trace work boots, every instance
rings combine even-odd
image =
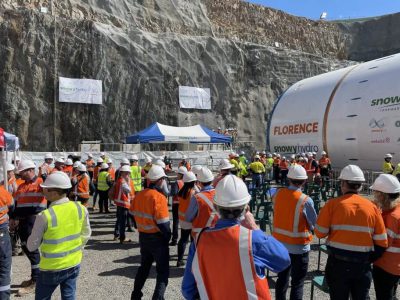
[[[27,280],[21,283],[21,287],[18,291],[17,296],[21,297],[26,295],[31,294],[35,292],[36,285],[36,281],[32,279],[28,280]]]

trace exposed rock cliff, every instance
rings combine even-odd
[[[59,149],[73,149],[82,140],[101,140],[108,143],[122,141],[126,135],[141,129],[155,121],[167,124],[184,126],[202,123],[210,127],[238,127],[240,140],[255,140],[255,147],[265,147],[265,132],[268,115],[277,96],[291,84],[301,79],[345,66],[353,62],[336,59],[346,57],[350,29],[339,31],[339,25],[311,21],[286,15],[281,12],[235,1],[209,0],[140,0],[136,1],[86,0],[55,1],[55,15],[39,13],[38,6],[46,4],[42,1],[1,0],[0,10],[0,126],[20,136],[23,150],[49,150],[53,148],[55,135]],[[56,103],[57,110],[54,116],[54,86],[55,70],[58,76],[77,78],[93,78],[103,80],[103,106]],[[178,85],[210,87],[212,96],[212,111],[179,110]],[[231,9],[224,2],[233,5]]]

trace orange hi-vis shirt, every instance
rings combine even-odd
[[[115,181],[115,174],[116,172],[115,168],[111,167],[110,167],[108,171],[110,175],[111,180],[114,181]]]
[[[9,218],[8,213],[9,208],[13,203],[13,198],[9,192],[3,187],[5,186],[0,186],[0,225],[8,222]]]
[[[63,172],[67,174],[70,178],[74,175],[72,175],[73,173],[73,166],[66,166],[63,168]]]
[[[282,161],[284,160],[280,161],[279,166],[280,169],[283,170],[288,170],[289,165],[287,161],[285,160],[286,161]]]
[[[95,163],[93,159],[87,159],[86,162],[87,171],[89,172],[93,172],[94,171]]]
[[[189,172],[191,170],[191,166],[189,162],[186,161],[185,165],[184,163],[183,165],[182,160],[179,164],[179,167],[183,166],[186,167],[186,168]]]
[[[156,233],[161,232],[157,225],[168,222],[169,218],[168,204],[166,197],[161,193],[154,189],[148,188],[136,194],[135,199],[132,203],[131,209],[137,225],[138,231],[142,233]]]
[[[319,163],[319,167],[322,168],[327,168],[330,163],[331,165],[331,163],[330,159],[326,157],[322,157],[321,159],[320,157]]]
[[[46,209],[47,207],[47,201],[44,196],[42,190],[40,186],[43,182],[42,178],[34,177],[32,181],[26,181],[18,187],[17,191],[15,194],[15,203],[16,201],[15,215],[18,216],[34,215]]]
[[[305,167],[307,173],[315,173],[315,167],[313,165],[313,161],[315,160],[311,159],[305,164],[304,168]]]
[[[95,166],[92,180],[93,180],[94,183],[97,183],[98,175],[100,171],[101,166],[100,168],[100,166]]]
[[[15,194],[18,188],[18,186],[17,181],[15,177],[11,177],[8,181],[8,189],[7,189],[10,194],[13,195]]]
[[[275,158],[273,164],[275,167],[279,167],[281,160],[279,158]]]
[[[179,223],[182,229],[192,229],[192,223],[186,221],[186,213],[189,207],[191,199],[195,193],[196,192],[194,188],[190,191],[190,192],[186,198],[178,197],[179,202],[178,211]]]
[[[313,237],[306,219],[303,213],[304,206],[308,198],[308,196],[304,194],[299,190],[291,190],[287,188],[282,188],[277,193],[274,199],[273,237],[275,237],[278,241],[289,244],[298,245],[304,245],[308,244],[312,241]]]
[[[183,186],[184,184],[183,180],[177,180],[176,182],[178,186],[178,193],[179,191]],[[173,204],[179,204],[179,200],[177,195],[174,195],[173,198]]]
[[[350,251],[363,252],[370,252],[374,250],[374,244],[383,247],[387,247],[388,243],[385,226],[379,209],[369,200],[362,197],[357,194],[345,194],[343,196],[329,200],[320,211],[315,228],[315,233],[318,238],[322,238],[327,237],[326,244],[334,248]]]
[[[267,278],[260,278],[256,272],[252,251],[252,231],[240,225],[234,226],[214,231],[204,230],[199,237],[192,265],[192,271],[196,281],[199,294],[201,299],[254,299],[267,300],[271,299]]]
[[[76,177],[77,181],[77,183],[74,187],[74,195],[84,199],[89,199],[90,195],[90,189],[89,185],[90,181],[90,177],[85,172],[84,174],[80,174]]]
[[[377,260],[373,264],[381,268],[385,271],[396,276],[400,276],[400,205],[397,205],[394,209],[387,211],[383,212],[382,215],[386,227],[388,239],[388,247],[382,256]]]
[[[125,182],[124,178],[119,177],[115,184],[115,188],[114,199],[113,199],[117,207],[118,206],[123,207],[128,209],[131,207],[131,203],[133,200],[135,196],[135,191],[133,182],[130,177],[129,180],[130,193],[128,194],[124,193],[122,186]]]
[[[215,193],[215,188],[210,190],[203,191],[193,195],[196,199],[198,206],[198,210],[197,215],[192,221],[192,236],[195,238],[198,233],[205,227],[214,227],[219,218],[217,212],[216,212],[213,204],[213,200]]]

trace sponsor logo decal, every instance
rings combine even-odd
[[[374,107],[380,107],[378,108],[382,111],[396,111],[400,110],[400,96],[389,96],[391,97],[379,98],[371,100],[371,106]]]
[[[310,145],[312,144],[305,145],[301,145],[297,144],[299,145],[286,145],[274,146],[274,148],[273,152],[284,153],[292,153],[311,152],[319,152],[319,148],[318,145]]]
[[[289,135],[308,134],[317,133],[319,129],[318,130],[319,123],[317,122],[310,122],[306,123],[302,123],[289,125],[275,126],[274,125],[273,131],[273,135]]]
[[[371,143],[374,144],[385,144],[390,143],[391,139],[388,137],[384,138],[379,138],[371,140]]]
[[[369,127],[371,128],[371,132],[383,132],[387,130],[383,129],[385,126],[385,122],[383,118],[378,120],[377,121],[374,117],[373,119],[371,119],[369,123]]]

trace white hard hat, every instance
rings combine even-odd
[[[284,156],[283,155],[282,160],[286,160],[286,157]]]
[[[392,175],[388,174],[380,174],[376,179],[370,189],[377,191],[378,191],[389,194],[393,194],[400,193],[400,183],[396,177]]]
[[[266,151],[262,151],[262,154],[265,155],[266,153]]]
[[[260,159],[260,156],[258,154],[253,157],[256,159]]]
[[[196,175],[198,175],[198,173],[202,168],[202,166],[200,165],[195,165],[191,167],[191,171]]]
[[[14,171],[15,170],[15,166],[12,164],[8,163],[6,169],[8,171]]]
[[[222,159],[221,161],[220,159],[219,165],[219,169],[222,170],[233,169],[235,166],[234,165],[230,163],[228,159]]]
[[[103,163],[103,159],[102,158],[98,158],[97,161],[97,163]]]
[[[78,171],[81,172],[86,172],[87,170],[86,166],[82,164],[79,164],[77,168]]]
[[[241,150],[240,155],[245,155],[245,153],[246,152],[242,151]]]
[[[308,163],[308,158],[303,158],[304,162],[307,163]]]
[[[293,153],[291,156],[291,159],[295,159],[296,157]]]
[[[109,167],[110,166],[106,163],[102,163],[101,165],[101,169],[108,169]]]
[[[205,183],[210,182],[214,180],[214,177],[211,171],[207,167],[203,167],[198,171],[197,176],[199,182]]]
[[[186,167],[182,166],[178,168],[178,174],[182,174],[183,175],[188,171]]]
[[[132,170],[131,169],[129,165],[125,165],[123,166],[119,169],[121,173],[122,172],[127,172],[131,173]]]
[[[301,153],[301,156],[304,157],[306,156],[306,153]]]
[[[307,154],[308,156],[312,156],[314,154],[312,152],[308,152]]]
[[[166,166],[164,162],[160,159],[157,159],[154,164],[162,167],[163,168],[167,167]]]
[[[21,160],[19,156],[16,156],[15,159],[15,161],[20,161]]]
[[[258,151],[256,151],[256,155],[259,155],[261,153]]]
[[[130,160],[138,161],[139,160],[137,155],[132,155],[129,157],[129,161]]]
[[[246,205],[250,201],[251,197],[248,191],[246,184],[240,179],[234,175],[227,175],[219,182],[215,190],[214,203],[219,206],[229,208],[240,207]]]
[[[183,159],[187,159],[187,155],[183,155],[182,158]]]
[[[107,163],[110,164],[108,163],[113,163],[112,159],[110,157],[110,160],[109,158]]]
[[[127,158],[123,158],[121,161],[121,164],[124,164],[129,165],[129,160]]]
[[[166,175],[163,168],[161,166],[157,165],[153,165],[150,169],[147,175],[147,178],[152,181],[155,181],[161,178],[166,177]]]
[[[53,157],[51,153],[46,153],[44,157],[44,159],[53,159]]]
[[[185,173],[183,177],[183,182],[185,183],[192,182],[197,180],[196,176],[193,172],[189,171]]]
[[[392,158],[392,155],[389,153],[385,155],[385,158]]]
[[[272,154],[270,152],[267,156],[268,158],[272,158]]]
[[[280,158],[282,156],[279,154],[277,154],[276,157]]]
[[[321,155],[326,155],[327,154],[324,150],[323,152],[322,150]]]
[[[362,171],[358,166],[354,165],[349,165],[345,167],[342,170],[338,179],[342,180],[358,182],[363,182],[366,180]]]
[[[73,165],[73,163],[72,159],[68,158],[65,162],[65,164],[69,166],[72,165]]]
[[[55,163],[65,163],[64,158],[60,157],[56,159]]]
[[[20,162],[18,166],[18,172],[19,172],[29,169],[35,169],[36,166],[35,165],[33,161],[29,160],[24,160],[20,161]]]
[[[90,153],[87,154],[89,158],[92,158],[94,156]]]
[[[101,152],[100,156],[101,154],[101,156],[105,156],[105,152]]]
[[[312,155],[317,155],[317,153],[316,152],[312,152]]]
[[[81,164],[81,162],[79,161],[75,161],[77,162],[73,163],[73,168],[78,168]]]
[[[148,163],[152,162],[152,158],[150,157],[146,157],[145,160],[146,163]]]
[[[50,174],[42,184],[39,185],[43,188],[53,188],[64,189],[68,189],[72,187],[70,179],[66,173],[57,171]]]
[[[75,151],[73,154],[72,152],[72,156],[75,157],[79,156]]]
[[[303,180],[308,179],[307,173],[303,166],[298,165],[294,165],[289,168],[289,171],[287,177],[291,179],[298,180]]]

